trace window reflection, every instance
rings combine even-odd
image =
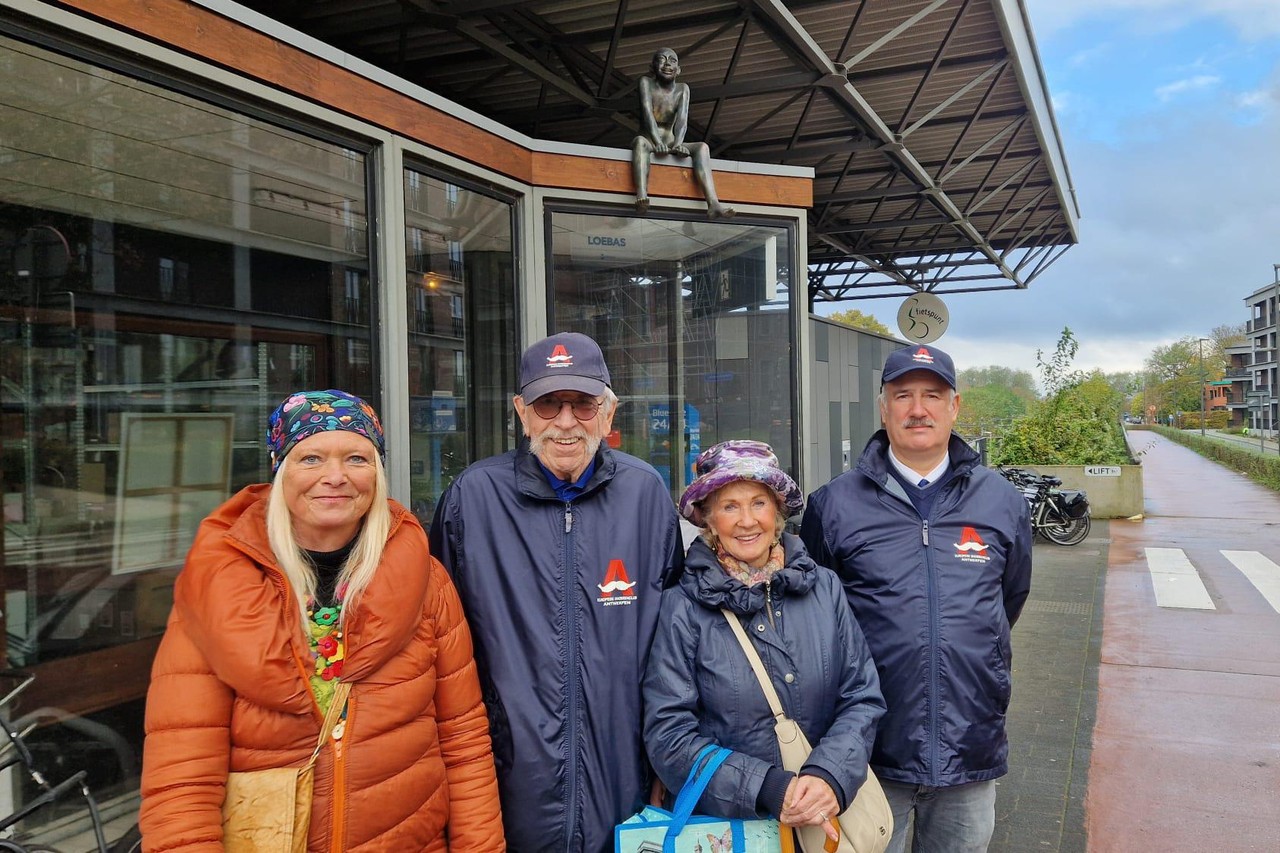
[[[368,397],[374,389],[364,154],[13,40],[0,38],[0,284],[0,478],[4,523],[0,551],[5,663],[34,670],[38,677],[22,698],[27,707],[54,709],[58,719],[90,714],[126,727],[117,733],[135,751],[141,740],[140,710],[154,650],[169,615],[173,584],[200,519],[237,488],[269,478],[262,436],[267,414],[287,393],[301,387],[339,387]],[[136,760],[96,785],[99,796],[131,788]],[[93,762],[64,732],[65,759],[85,766]]]
[[[509,422],[516,345],[513,218],[512,204],[413,169],[406,169],[404,179],[406,228],[407,310],[409,329],[410,468],[411,508],[425,526],[430,523],[440,495],[470,461],[508,450],[514,441]]]
[[[785,467],[792,467],[792,315],[789,309],[791,241],[787,228],[746,222],[686,222],[558,211],[551,213],[554,331],[573,330],[592,335],[604,348],[615,391],[622,402],[609,443],[654,464],[677,496],[689,480],[693,460],[703,448],[730,438],[751,438],[771,443]]]

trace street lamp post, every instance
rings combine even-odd
[[[1206,433],[1206,377],[1203,350],[1203,344],[1207,339],[1202,337],[1198,339],[1200,370],[1200,401],[1201,423],[1201,434],[1203,438]]]

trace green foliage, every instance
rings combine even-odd
[[[1233,444],[1203,437],[1197,432],[1153,425],[1154,430],[1166,438],[1188,447],[1199,454],[1243,474],[1261,485],[1280,492],[1280,457],[1263,455]]]
[[[1205,428],[1220,430],[1225,428],[1229,419],[1229,412],[1220,410],[1208,412],[1205,418]],[[1199,411],[1181,413],[1176,421],[1179,428],[1199,430],[1201,426],[1201,415]]]
[[[834,312],[826,319],[848,326],[869,331],[887,336],[892,336],[891,331],[882,323],[874,317],[854,308],[841,311]]]
[[[961,394],[961,406],[954,429],[964,436],[977,436],[993,430],[1028,412],[1034,401],[1025,399],[1006,385],[991,384],[965,389]]]
[[[1071,367],[1078,345],[1068,327],[1064,329],[1054,354],[1046,359],[1038,350],[1037,360],[1048,396],[1027,415],[1016,419],[1007,427],[995,433],[990,457],[993,464],[1043,465],[1129,464],[1131,460],[1119,423],[1124,397],[1099,370],[1087,375]]]
[[[1043,352],[1038,349],[1036,355],[1037,365],[1040,371],[1043,389],[1046,397],[1051,398],[1061,390],[1082,381],[1084,377],[1080,371],[1072,369],[1071,365],[1078,350],[1079,345],[1069,327],[1064,327],[1053,355],[1046,359]]]
[[[990,386],[998,386],[1009,390],[1016,396],[1029,404],[1039,399],[1034,377],[1029,371],[993,365],[982,367],[967,368],[957,371],[957,389],[963,394],[967,395],[974,389]],[[966,397],[964,405],[969,405]]]
[[[1146,359],[1145,404],[1154,406],[1158,416],[1181,412],[1200,412],[1203,383],[1221,380],[1230,361],[1223,348],[1243,341],[1242,327],[1218,326],[1206,337],[1187,337],[1170,344],[1156,347]]]

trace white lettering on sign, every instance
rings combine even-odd
[[[1117,477],[1121,476],[1121,466],[1084,466],[1084,472],[1086,476],[1107,477]]]

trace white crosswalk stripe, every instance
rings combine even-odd
[[[1216,609],[1198,573],[1181,548],[1145,548],[1148,566],[1152,580],[1157,606],[1171,608],[1211,610]]]
[[[1220,551],[1250,582],[1276,612],[1280,613],[1280,566],[1256,551],[1225,551]]]

